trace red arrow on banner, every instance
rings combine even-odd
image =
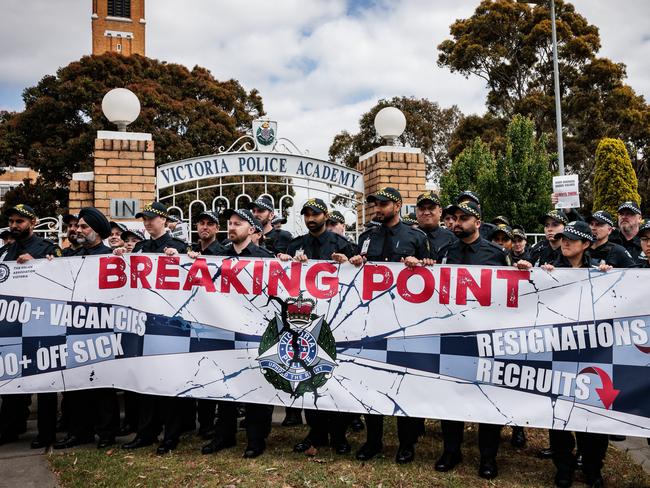
[[[602,388],[596,388],[596,392],[600,398],[605,408],[609,410],[620,391],[613,387],[613,383],[609,375],[602,369],[598,367],[587,367],[580,371],[580,374],[585,373],[590,373],[597,374],[601,380]]]

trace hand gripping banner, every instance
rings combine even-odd
[[[594,270],[521,271],[510,268],[450,266],[419,267],[411,271],[401,264],[369,263],[360,268],[316,261],[305,264],[265,259],[199,258],[137,254],[31,261],[23,265],[0,263],[0,394],[112,387],[147,393],[378,414],[450,419],[650,437],[650,337],[649,269],[620,269],[604,273]]]

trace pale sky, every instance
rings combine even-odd
[[[485,84],[478,78],[466,79],[436,65],[437,45],[449,35],[449,25],[456,19],[471,16],[479,0],[405,0],[401,1],[345,0],[229,0],[148,0],[147,5],[147,56],[192,67],[197,64],[208,68],[217,79],[238,79],[247,91],[256,87],[261,93],[268,116],[278,121],[278,136],[292,139],[301,149],[309,149],[312,156],[325,158],[333,136],[344,128],[355,133],[361,115],[380,99],[401,96],[425,97],[445,107],[456,103],[465,114],[484,112]],[[23,108],[21,93],[25,87],[35,85],[41,77],[91,52],[91,0],[2,0],[0,11],[0,109],[19,110]],[[626,64],[629,84],[647,99],[650,95],[650,29],[648,25],[650,2],[646,0],[627,0],[620,2],[601,0],[573,0],[577,10],[600,29],[602,44],[601,55]]]

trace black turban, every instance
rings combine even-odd
[[[108,220],[104,215],[104,214],[94,207],[84,207],[79,213],[79,219],[83,219],[103,240],[109,237],[111,233],[111,226]]]

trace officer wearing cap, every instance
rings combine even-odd
[[[491,223],[496,226],[503,225],[510,227],[511,226],[510,222],[508,218],[502,215],[500,215],[492,219]]]
[[[251,236],[257,231],[262,231],[262,225],[249,209],[227,209],[222,213],[228,222],[228,237],[229,241],[224,247],[223,256],[236,257],[252,257],[271,258],[275,256],[269,251],[252,243]],[[244,453],[244,458],[256,458],[265,451],[267,437],[270,432],[273,409],[273,405],[257,404],[245,404],[245,421],[247,437],[247,446]],[[201,454],[211,454],[236,445],[237,421],[237,406],[235,402],[219,401],[219,414],[215,431],[215,435],[211,442],[202,447]]]
[[[64,438],[53,444],[55,449],[69,448],[82,444],[94,442],[96,431],[99,437],[98,448],[104,448],[114,443],[119,421],[119,409],[115,390],[108,388],[101,389],[69,391],[66,397],[66,405],[71,421],[68,427],[68,433]],[[77,242],[81,247],[74,256],[86,256],[112,254],[112,249],[103,244],[103,239],[107,239],[111,233],[111,226],[107,218],[97,209],[93,207],[86,207],[81,209],[78,218]],[[93,404],[95,408],[88,408]]]
[[[141,241],[145,240],[145,236],[143,231],[139,229],[128,229],[121,234],[121,238],[124,243],[124,246],[127,252],[132,252],[136,244]]]
[[[502,247],[510,254],[512,249],[513,229],[509,225],[501,223],[502,224],[495,224],[496,227],[493,229],[489,237],[490,242]]]
[[[346,224],[345,219],[342,213],[334,209],[333,211],[329,213],[326,225],[327,226],[327,230],[334,233],[345,237]]]
[[[368,203],[374,203],[375,219],[382,224],[369,229],[360,235],[358,244],[360,254],[349,259],[354,266],[360,266],[367,261],[402,262],[408,267],[412,268],[424,263],[433,264],[433,258],[426,235],[421,230],[412,228],[400,220],[400,212],[402,205],[401,193],[393,187],[384,187],[366,198]],[[400,444],[396,456],[396,462],[401,464],[411,462],[415,456],[415,444],[418,438],[423,432],[423,420],[409,417],[397,417],[398,435]],[[367,436],[366,443],[357,451],[356,459],[366,461],[380,453],[383,447],[383,416],[366,414]]]
[[[413,228],[418,228],[418,222],[416,216],[417,215],[413,212],[410,213],[401,217],[402,222],[403,222],[407,225],[411,226]]]
[[[166,223],[169,216],[167,208],[161,202],[154,202],[144,207],[144,209],[140,212],[134,217],[143,219],[145,229],[151,237],[138,243],[133,248],[133,253],[164,253],[170,255],[174,255],[182,252],[186,252],[188,245],[183,241],[173,237],[166,231]],[[114,249],[114,254],[120,255],[127,250],[123,247]]]
[[[606,211],[601,210],[593,213],[587,220],[594,238],[589,253],[595,264],[603,262],[617,268],[627,268],[632,267],[636,264],[627,250],[622,246],[609,241],[610,236],[613,230],[614,222],[612,216]]]
[[[34,234],[34,228],[38,219],[32,207],[24,204],[19,204],[6,210],[5,214],[8,219],[10,235],[15,241],[0,248],[0,261],[15,261],[19,263],[24,263],[32,259],[47,258],[54,256],[61,256],[61,250],[53,243]],[[19,435],[25,432],[31,397],[28,393],[27,394],[3,395],[0,410],[0,445],[17,440]],[[57,393],[40,393],[38,397],[39,406],[37,423],[39,432],[34,442],[46,446],[51,444],[54,440],[55,435],[57,404]]]
[[[453,233],[453,227],[455,223],[455,216],[452,212],[453,205],[449,205],[444,207],[442,211],[441,219],[444,226]]]
[[[328,207],[322,199],[314,198],[306,201],[301,210],[308,233],[295,238],[289,243],[286,254],[281,252],[277,257],[283,261],[295,260],[301,262],[305,262],[309,259],[324,260],[332,260],[340,264],[346,262],[357,253],[356,245],[346,239],[342,236],[326,230],[326,223],[329,217]],[[313,447],[318,447],[331,444],[337,453],[346,454],[350,452],[351,448],[345,437],[347,426],[350,422],[349,416],[341,412],[330,412],[306,409],[305,416],[310,429],[305,439],[294,446],[294,452],[304,452]]]
[[[272,219],[271,223],[274,229],[279,230],[281,230],[282,226],[283,225],[287,223],[287,219],[280,216],[277,216]]]
[[[124,246],[124,242],[121,237],[122,233],[128,230],[126,225],[115,221],[111,221],[110,224],[111,231],[109,236],[107,240],[109,246],[113,249],[119,248]]]
[[[440,221],[442,214],[442,210],[441,203],[438,196],[430,191],[418,195],[416,206],[416,216],[418,224],[418,228],[426,234],[432,255],[437,256],[438,252],[445,247],[453,243],[456,239],[453,233],[445,227],[440,226]]]
[[[3,242],[2,246],[9,244],[13,242],[13,238],[11,237],[11,233],[8,228],[7,228],[1,231],[0,234],[0,238]]]
[[[198,242],[192,245],[191,250],[187,253],[191,257],[196,258],[199,254],[204,255],[222,255],[224,248],[216,238],[220,228],[219,223],[219,216],[218,212],[212,211],[203,211],[197,216],[196,230],[199,238]]]
[[[554,262],[559,257],[560,251],[560,241],[554,236],[563,231],[565,226],[569,223],[567,216],[562,210],[551,210],[545,214],[540,218],[540,222],[544,227],[545,240],[540,241],[533,246],[530,251],[530,263],[535,267]]]
[[[529,250],[527,243],[527,236],[525,230],[520,226],[515,226],[512,231],[512,243],[511,258],[513,263],[517,263],[521,260],[530,261],[530,257]]]
[[[645,256],[643,256],[638,236],[638,232],[642,218],[642,213],[637,203],[633,201],[626,201],[619,206],[617,211],[618,217],[618,232],[612,234],[609,240],[624,247],[630,254],[635,264],[642,264],[645,260]]]
[[[503,248],[492,243],[481,237],[480,232],[482,214],[480,208],[476,202],[471,200],[455,205],[453,209],[456,219],[454,230],[457,240],[439,253],[438,262],[445,264],[485,265],[492,266],[507,266],[511,264],[509,257]],[[480,454],[479,475],[484,478],[489,479],[495,478],[498,473],[496,459],[500,438],[501,425],[479,424],[479,448]],[[444,472],[451,470],[462,460],[461,449],[464,427],[464,423],[459,421],[441,420],[444,452],[435,465],[435,470]]]
[[[269,197],[265,196],[261,196],[256,200],[250,204],[249,208],[252,212],[255,218],[261,223],[264,246],[275,255],[279,253],[286,253],[287,247],[293,237],[289,232],[282,230],[275,229],[271,222],[275,216],[273,203]]]
[[[456,204],[465,203],[472,201],[477,205],[480,210],[481,204],[479,196],[474,192],[469,190],[465,190],[459,194],[456,200]],[[482,222],[480,229],[480,234],[483,239],[489,240],[490,235],[493,231],[495,227],[495,224],[487,222]],[[453,210],[455,212],[455,206]]]
[[[69,246],[62,250],[62,256],[67,257],[75,255],[77,251],[81,249],[82,246],[77,241],[78,222],[79,218],[77,214],[67,214],[62,217],[63,222],[67,225],[66,232],[66,237],[68,241]]]
[[[646,221],[639,229],[637,236],[638,235],[642,249],[642,251],[646,257],[646,261],[642,263],[639,267],[644,268],[650,268],[650,221]]]
[[[561,253],[553,264],[546,264],[541,267],[550,272],[557,268],[594,268],[589,253],[589,249],[595,239],[588,224],[582,220],[568,223],[562,231],[555,236],[561,243]],[[582,470],[585,476],[586,483],[590,486],[604,486],[601,472],[608,445],[608,435],[586,432],[575,432],[578,450],[582,455]],[[576,443],[572,432],[564,430],[550,430],[549,435],[553,460],[557,470],[555,477],[555,484],[559,487],[567,487],[572,486],[575,466],[575,458],[573,450]],[[612,267],[604,263],[597,267],[601,271],[609,271]]]

